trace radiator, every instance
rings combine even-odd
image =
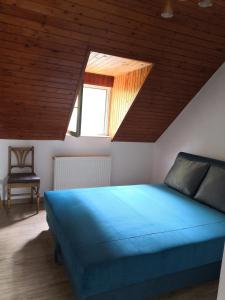
[[[54,189],[57,190],[73,188],[92,187],[105,186],[110,185],[111,169],[111,157],[107,156],[103,156],[99,157],[87,156],[89,157],[54,157]]]

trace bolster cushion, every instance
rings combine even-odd
[[[208,170],[209,166],[210,165],[206,162],[201,162],[193,160],[190,160],[181,156],[178,156],[175,161],[173,165],[165,179],[164,183],[170,187],[175,189],[184,194],[188,196],[194,196]]]
[[[206,176],[201,185],[194,198],[199,201],[204,203],[223,212],[225,212],[225,168],[223,168],[215,166],[211,166]]]

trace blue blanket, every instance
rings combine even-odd
[[[117,289],[149,280],[199,267],[220,261],[222,257],[225,232],[225,215],[215,210],[185,196],[163,185],[135,185],[132,186],[107,187],[58,191],[52,191],[45,193],[45,201],[49,224],[61,248],[64,260],[79,296],[83,298]]]

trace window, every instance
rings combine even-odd
[[[68,128],[68,132],[72,135],[74,136],[78,136],[80,135],[81,123],[81,118],[82,96],[83,89],[81,89],[81,90],[78,94],[72,113],[70,121]]]
[[[77,132],[77,126],[78,110],[78,97],[77,97],[73,111],[71,117],[70,122],[68,127],[68,131],[71,132]]]
[[[69,125],[68,131],[72,134],[76,136],[82,135],[83,136],[101,136],[108,135],[108,116],[109,108],[110,88],[98,86],[90,85],[83,85],[82,92],[76,100]]]
[[[94,86],[88,85],[84,85],[83,89],[82,110],[81,134],[86,136],[91,135],[91,136],[96,135],[108,135],[108,119],[109,93],[109,89],[105,87]]]

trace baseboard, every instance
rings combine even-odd
[[[12,199],[11,201],[12,205],[16,205],[25,204],[34,203],[35,205],[36,200],[35,202],[35,198],[32,203],[30,198],[19,198],[17,199]],[[3,206],[4,205],[8,204],[7,203],[7,200],[2,199]],[[44,201],[44,197],[40,197],[40,203],[43,203]]]

